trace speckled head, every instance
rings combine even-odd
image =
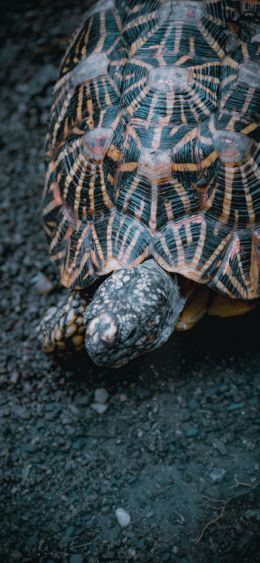
[[[138,266],[127,269],[121,269],[116,271],[104,281],[97,291],[92,302],[85,313],[84,322],[86,329],[85,345],[88,353],[95,363],[102,366],[119,367],[141,354],[155,349],[168,340],[174,328],[179,315],[184,305],[184,300],[181,298],[176,280],[163,270],[154,260],[150,259]]]

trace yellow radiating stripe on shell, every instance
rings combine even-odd
[[[164,201],[164,204],[168,221],[170,221],[174,219],[173,209],[172,206],[172,202],[168,201]]]
[[[91,230],[93,238],[98,255],[99,258],[101,262],[104,262],[105,259],[104,256],[100,242],[94,225],[92,222],[91,226]]]
[[[156,58],[158,58],[158,60],[161,60],[165,65],[163,55],[166,44],[172,31],[172,29],[170,25],[165,31],[164,36],[160,43],[159,50],[157,53]]]
[[[195,56],[195,39],[192,35],[189,39],[189,53],[192,58]]]
[[[43,210],[43,217],[47,215],[57,207],[61,206],[54,200],[52,200]]]
[[[178,267],[181,267],[185,265],[185,255],[183,246],[182,239],[180,235],[179,231],[176,227],[176,229],[173,228],[172,230],[176,245]]]
[[[66,177],[63,195],[63,200],[67,200],[69,190],[71,189],[71,183],[75,182],[75,177],[78,173],[82,166],[85,171],[87,167],[87,163],[85,159],[85,155],[81,152],[79,152],[79,153]],[[77,142],[78,147],[79,146],[79,142]]]
[[[197,121],[198,123],[199,119],[199,116],[196,110],[195,104],[194,101],[194,93],[192,89],[191,88],[187,88],[188,92],[191,93],[191,98],[189,106],[189,108],[194,116],[196,122]]]
[[[145,201],[142,199],[140,202],[139,209],[136,209],[135,212],[135,218],[140,221],[142,220],[142,215],[145,208]]]
[[[79,89],[78,101],[77,106],[76,115],[77,113],[77,121],[80,122],[82,118],[83,99],[83,86],[81,85]]]
[[[93,215],[95,210],[95,202],[94,193],[96,178],[97,174],[96,167],[94,164],[91,164],[91,172],[90,177],[89,188],[88,193],[90,202],[88,211],[90,215]]]
[[[109,218],[108,224],[107,227],[107,240],[106,238],[107,246],[107,258],[110,259],[113,257],[112,237],[113,226],[114,220],[114,216],[111,214]]]
[[[58,226],[55,235],[50,244],[50,253],[54,247],[55,249],[55,245],[56,245],[60,235],[60,233],[63,227],[65,222],[66,222],[66,217],[64,216]]]
[[[187,88],[190,93],[193,94],[192,101],[193,105],[197,104],[197,107],[202,108],[205,114],[205,116],[206,114],[209,118],[212,112],[213,111],[210,111],[204,103],[203,99],[200,97],[199,97],[198,93],[194,93],[190,87]]]
[[[87,233],[89,229],[89,225],[86,225],[83,230],[77,242],[76,249],[74,250],[74,254],[73,259],[71,263],[71,265],[69,265],[69,262],[67,267],[69,272],[73,271],[75,269],[79,253],[80,253],[82,246],[82,244],[86,237]],[[89,256],[89,252],[85,252],[83,258],[84,260],[85,255]]]
[[[84,38],[82,42],[83,46],[81,54],[82,54],[82,58],[87,55],[87,49],[89,45],[89,37],[91,33],[93,25],[93,18],[91,18],[88,22],[87,28],[85,34],[84,33]],[[80,45],[80,41],[78,41],[77,44]]]
[[[252,123],[246,126],[245,128],[241,129],[241,133],[245,134],[246,135],[247,135],[254,131],[259,127],[259,123],[253,122],[255,123]]]
[[[184,98],[181,94],[179,97],[181,108],[181,120],[184,125],[187,125],[188,122],[185,114],[184,107]]]
[[[179,142],[174,145],[174,152],[176,149],[183,148],[184,145],[189,143],[190,142],[194,139],[198,137],[199,133],[199,130],[197,126],[196,128],[194,128],[182,137],[182,138]],[[171,135],[175,135],[179,128],[179,126],[175,126],[171,129],[170,134]]]
[[[121,156],[121,151],[114,145],[110,145],[109,149],[108,147],[107,155],[111,158],[116,162],[118,162],[120,160]]]
[[[250,186],[248,185],[247,178],[247,174],[246,174],[244,169],[242,167],[241,171],[241,175],[243,179],[243,183],[244,193],[246,201],[248,215],[249,219],[247,224],[248,228],[253,227],[256,223],[256,217],[255,213],[254,208],[253,198],[250,192]]]
[[[102,78],[102,84],[105,91],[105,101],[107,105],[108,106],[112,105],[112,103],[109,92],[107,86],[107,80],[106,78]]]
[[[145,35],[143,35],[140,37],[131,45],[130,50],[130,56],[132,57],[138,49],[139,49],[143,46],[145,42],[149,40],[149,38],[159,30],[161,23],[162,22],[157,23],[152,30]]]
[[[135,83],[130,85],[129,87],[124,89],[123,96],[125,96],[136,89],[136,88],[140,88],[144,85],[147,80],[147,78],[145,75],[144,77],[140,79],[136,82]],[[143,96],[143,92],[141,92],[138,97],[139,100],[140,98],[141,93]],[[133,101],[132,104],[130,105],[133,105]]]
[[[54,262],[58,261],[64,258],[65,254],[65,250],[61,251],[56,254],[51,256],[51,260]]]
[[[201,20],[198,24],[198,28],[201,33],[208,44],[210,46],[214,49],[216,53],[220,58],[224,58],[225,54],[225,51],[221,48],[220,44],[216,41],[210,33],[205,27],[202,22]]]
[[[180,66],[181,65],[189,61],[190,59],[191,61],[191,57],[188,55],[182,55],[178,60],[177,59],[175,64]]]
[[[131,242],[124,253],[124,256],[120,250],[120,257],[123,263],[127,263],[132,251],[136,244],[139,238],[140,234],[140,233],[137,229],[133,237],[132,238]]]
[[[138,165],[138,163],[134,162],[126,162],[128,163],[124,163],[120,164],[119,168],[120,172],[131,172],[137,169]]]
[[[116,93],[119,98],[121,95],[120,91],[117,86],[115,82],[109,74],[106,77],[106,79],[109,83],[111,87]]]
[[[228,244],[229,243],[232,236],[232,232],[231,232],[222,239],[220,243],[217,247],[214,252],[212,252],[209,258],[201,268],[201,275],[205,272],[207,271],[217,258],[222,253],[224,249]]]
[[[195,172],[198,170],[207,168],[211,166],[215,161],[218,157],[218,154],[214,150],[211,154],[199,163],[198,164],[192,163],[172,163],[172,171],[175,172]]]
[[[230,218],[230,214],[232,201],[233,191],[233,185],[235,174],[235,170],[231,168],[227,168],[225,167],[224,171],[225,177],[224,194],[222,212],[221,216],[219,217],[219,221],[225,224],[229,222]]]
[[[179,54],[180,48],[180,43],[182,35],[182,28],[176,28],[175,31],[175,36],[173,48],[173,53],[175,54]]]
[[[132,227],[132,224],[130,224],[127,228],[122,241],[120,250],[118,254],[118,259],[120,263],[123,259],[125,251],[125,247],[126,241],[128,237]]]
[[[199,264],[201,257],[203,253],[205,244],[206,236],[206,222],[207,221],[203,220],[201,222],[201,229],[198,244],[197,242],[197,247],[192,262],[195,266]]]
[[[81,199],[81,195],[85,177],[85,169],[83,168],[81,172],[80,176],[78,180],[78,183],[76,187],[74,203],[74,210],[77,216]]]
[[[102,196],[105,207],[110,208],[110,209],[115,206],[114,205],[110,198],[106,188],[106,183],[104,173],[103,166],[101,163],[99,166],[99,171],[101,182],[101,186]]]
[[[100,22],[99,37],[100,37],[95,50],[96,52],[100,52],[103,50],[106,37],[106,23],[105,14],[106,13],[102,12],[100,14]]]

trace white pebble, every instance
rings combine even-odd
[[[55,288],[55,284],[47,278],[47,276],[41,272],[38,272],[32,279],[32,283],[34,283],[36,288],[36,290],[40,295],[44,295],[50,293]]]
[[[224,468],[214,468],[210,473],[210,477],[214,484],[215,483],[220,483],[223,479],[225,475],[226,471]]]
[[[90,405],[92,409],[96,411],[98,414],[102,414],[108,409],[108,405],[106,404],[99,403],[95,402]]]
[[[109,397],[109,395],[105,388],[99,388],[95,390],[94,397],[95,402],[99,403],[104,404],[106,403]]]
[[[123,509],[122,508],[118,508],[117,510],[116,508],[115,514],[118,522],[121,527],[123,528],[127,527],[130,523],[131,519],[130,515]]]

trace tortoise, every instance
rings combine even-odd
[[[260,7],[258,1],[218,0],[99,0],[87,13],[81,26],[75,33],[61,65],[60,77],[56,85],[47,140],[48,167],[43,198],[43,217],[52,260],[57,268],[61,285],[68,289],[58,304],[47,312],[38,329],[43,348],[48,353],[71,353],[84,347],[96,364],[119,367],[140,354],[154,349],[166,342],[174,330],[187,330],[206,313],[223,317],[239,315],[250,310],[257,304],[260,293],[259,275],[260,251],[259,115],[260,111]]]

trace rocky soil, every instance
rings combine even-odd
[[[28,0],[22,3],[5,1],[5,23],[1,25],[2,63],[0,68],[1,88],[0,230],[1,274],[0,420],[0,560],[4,562],[50,562],[89,563],[110,562],[251,563],[259,561],[259,450],[257,444],[259,433],[258,409],[260,360],[259,331],[259,309],[242,319],[226,321],[204,319],[191,333],[174,336],[167,346],[153,354],[142,358],[119,370],[98,369],[83,355],[73,362],[57,366],[43,355],[37,342],[36,328],[45,310],[57,301],[61,292],[57,286],[41,224],[41,194],[44,181],[44,140],[57,70],[70,34],[78,24],[87,4],[69,0],[40,1],[36,3]]]

